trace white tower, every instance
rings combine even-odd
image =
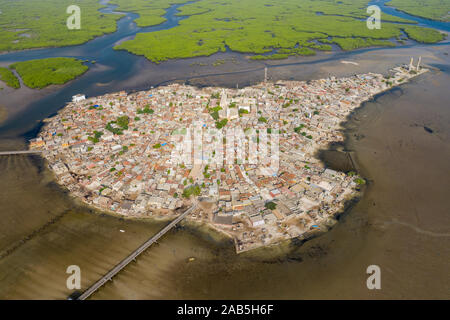
[[[222,91],[220,103],[220,106],[222,109],[226,109],[224,108],[228,107],[227,102],[227,95],[224,89]]]
[[[412,56],[410,62],[409,67],[409,71],[412,71],[414,69],[413,62],[413,58]]]

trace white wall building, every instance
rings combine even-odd
[[[72,101],[74,102],[78,102],[82,101],[86,99],[85,95],[81,94],[77,94],[77,95],[72,96]]]

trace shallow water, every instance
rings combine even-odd
[[[448,198],[449,182],[448,160],[450,156],[449,132],[450,112],[447,106],[449,73],[434,71],[379,97],[359,110],[348,124],[349,139],[345,149],[352,151],[362,173],[370,182],[362,200],[344,216],[331,231],[300,246],[292,243],[238,255],[229,241],[191,227],[171,232],[160,241],[160,245],[151,248],[91,298],[95,299],[216,298],[449,298],[448,274],[450,257],[449,202]],[[65,286],[67,266],[73,264],[81,266],[83,289],[100,277],[161,227],[161,223],[124,220],[109,216],[90,213],[87,208],[76,204],[52,182],[51,174],[40,159],[26,156],[0,158],[1,185],[0,212],[2,217],[1,250],[13,250],[0,260],[0,298],[65,298],[71,293]],[[376,292],[366,289],[366,267],[371,264],[380,265],[382,272],[382,290]],[[450,65],[442,51],[434,57],[443,66]],[[18,140],[1,140],[2,148],[16,144]],[[370,57],[362,55],[356,60],[361,63]],[[196,257],[194,262],[187,262],[189,257]],[[431,135],[423,126],[433,129]]]
[[[450,75],[441,73],[427,75],[391,93],[386,94],[369,103],[356,114],[358,120],[349,122],[351,133],[346,147],[355,152],[363,173],[370,183],[363,200],[344,216],[334,229],[300,247],[283,245],[272,250],[279,253],[261,251],[239,256],[230,254],[227,250],[219,251],[215,257],[205,257],[192,264],[173,265],[165,279],[177,284],[177,290],[158,297],[171,298],[340,298],[449,298],[450,237],[449,222],[450,203],[447,196],[450,185],[448,162],[450,155],[449,131],[450,111],[446,104],[450,97],[436,81],[443,84],[448,83]],[[143,279],[151,279],[155,261],[143,260],[143,266],[134,269],[139,277],[119,275],[113,285],[106,286],[94,298],[123,298],[132,293],[137,298],[153,298],[151,285],[142,286],[137,283]],[[366,286],[366,267],[372,264],[380,266],[382,274],[382,291],[369,291]],[[436,133],[430,134],[423,129],[424,124],[434,129]]]
[[[440,68],[444,72],[434,71],[379,97],[356,112],[347,125],[349,135],[345,150],[351,151],[359,169],[370,183],[361,201],[344,215],[331,231],[304,244],[290,243],[237,255],[231,242],[208,229],[185,225],[169,233],[94,295],[93,299],[220,298],[449,298],[450,286],[448,274],[450,263],[449,199],[450,117],[448,84],[450,76],[449,44],[434,46],[420,46],[392,49],[362,50],[349,54],[327,55],[311,58],[295,58],[280,62],[269,62],[271,79],[307,79],[367,72],[384,72],[390,67],[409,61],[410,56],[422,56],[424,63]],[[72,292],[66,288],[66,268],[70,265],[80,265],[82,274],[82,291],[90,285],[162,227],[162,222],[121,219],[117,217],[96,213],[71,199],[54,181],[44,162],[37,156],[21,155],[0,158],[0,299],[64,299]],[[212,64],[216,59],[235,57],[238,63],[227,63],[216,68],[190,65],[196,58],[165,63],[163,69],[142,59],[131,67],[129,74],[115,75],[116,70],[100,63],[91,71],[94,78],[105,81],[105,74],[120,78],[104,87],[95,86],[89,92],[94,93],[123,88],[139,88],[147,83],[158,83],[168,80],[188,78],[194,85],[246,85],[262,80],[264,64],[246,62],[241,54],[221,53],[201,60]],[[83,85],[84,77],[61,89],[51,88],[44,92],[30,94],[36,101],[29,105],[17,103],[15,117],[1,129],[0,150],[26,149],[24,133],[36,127],[37,121],[58,110],[64,100]],[[382,290],[372,292],[366,288],[366,267],[372,264],[380,265],[382,274]],[[356,61],[359,65],[343,65],[339,59]],[[196,261],[188,262],[188,257],[195,257]]]

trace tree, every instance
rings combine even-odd
[[[223,119],[219,121],[216,121],[216,128],[219,129],[223,128],[227,123],[228,121],[228,119]]]
[[[118,124],[121,128],[125,130],[128,129],[129,119],[129,117],[127,116],[120,116],[122,117],[118,117],[116,123],[117,121],[117,126]]]
[[[182,195],[182,196],[186,198],[190,198],[192,195],[196,196],[200,195],[201,191],[201,190],[200,186],[196,185],[191,185],[188,187],[184,188]]]
[[[266,208],[271,210],[275,210],[277,205],[275,204],[277,203],[271,202],[267,202],[265,205]]]
[[[294,129],[295,132],[298,133],[304,128],[304,124],[299,124],[301,125],[295,128]]]
[[[267,123],[267,119],[266,118],[261,116],[261,117],[258,118],[258,121],[263,123]]]

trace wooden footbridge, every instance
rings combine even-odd
[[[112,280],[112,278],[129,264],[130,262],[135,261],[138,256],[154,243],[171,229],[197,207],[197,203],[194,203],[191,207],[171,222],[156,234],[144,243],[118,264],[99,280],[95,283],[78,297],[75,299],[80,300],[84,300],[91,295],[108,281]]]

